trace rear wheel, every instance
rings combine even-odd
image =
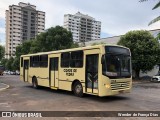
[[[76,82],[73,87],[73,91],[75,95],[79,97],[83,97],[83,88],[80,82]]]
[[[37,79],[36,77],[33,77],[32,82],[32,87],[37,89],[38,88],[38,84]]]

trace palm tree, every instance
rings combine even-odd
[[[150,25],[158,21],[160,21],[160,16],[157,17],[151,21],[150,21],[148,25]],[[159,1],[152,9],[153,10],[158,8],[159,6],[160,8],[160,0]],[[149,1],[147,0],[140,0],[140,2]]]

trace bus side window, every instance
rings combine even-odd
[[[73,51],[75,52],[71,52],[71,58],[70,67],[77,67],[78,68],[83,67],[83,51]]]
[[[41,55],[40,58],[40,67],[48,67],[48,55]]]
[[[69,67],[70,63],[70,53],[68,52],[64,53],[62,53],[61,56],[61,67]]]
[[[32,67],[39,67],[39,56],[33,56],[32,59]]]

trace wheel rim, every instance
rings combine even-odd
[[[77,85],[75,88],[75,90],[77,94],[81,92],[82,88],[82,86],[81,85]]]

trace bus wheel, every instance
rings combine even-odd
[[[80,82],[76,82],[73,87],[73,91],[76,96],[81,97],[83,96],[83,88]]]
[[[38,83],[36,77],[33,77],[32,82],[33,89],[34,88],[36,88],[37,90],[38,86]]]

